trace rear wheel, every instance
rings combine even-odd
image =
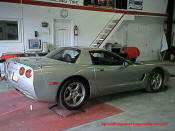
[[[163,72],[160,70],[153,70],[151,74],[150,73],[150,77],[148,81],[148,86],[146,90],[150,92],[157,92],[163,87],[164,79]]]
[[[87,85],[82,79],[76,78],[72,78],[74,79],[70,79],[65,82],[61,88],[61,90],[59,96],[59,102],[61,106],[69,110],[76,110],[78,109],[85,104],[86,99],[87,101],[88,94],[88,90]]]

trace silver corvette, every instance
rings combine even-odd
[[[17,89],[25,95],[30,98],[35,99],[40,101],[57,102],[63,107],[70,110],[74,110],[78,109],[83,105],[84,105],[88,98],[96,97],[113,93],[126,91],[131,90],[145,89],[150,92],[156,92],[163,88],[167,82],[169,78],[169,74],[163,67],[159,65],[149,64],[133,63],[117,55],[102,49],[79,47],[66,47],[62,48],[56,49],[44,57],[24,57],[11,59],[7,60],[6,65],[7,76],[12,86]]]

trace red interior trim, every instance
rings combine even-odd
[[[20,57],[24,57],[26,55],[22,54],[2,54],[2,56],[0,57],[3,61],[4,60],[11,58]]]
[[[167,17],[169,15],[165,14],[157,13],[143,12],[133,11],[119,10],[115,9],[103,8],[96,7],[82,6],[73,5],[63,4],[55,3],[47,2],[37,1],[31,0],[0,0],[0,1],[5,2],[17,3],[21,3],[21,1],[22,1],[23,4],[38,5],[42,6],[57,7],[65,8],[78,9],[83,10],[98,11],[106,12],[121,13],[132,15],[141,15],[156,16],[163,16]]]

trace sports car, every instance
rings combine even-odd
[[[28,97],[39,101],[56,102],[60,104],[63,107],[70,110],[76,110],[83,106],[88,99],[89,98],[120,92],[131,90],[135,90],[144,89],[150,92],[158,92],[167,82],[169,78],[168,72],[160,65],[150,64],[136,63],[132,63],[124,58],[116,54],[114,54],[103,49],[96,48],[76,47],[63,47],[54,50],[44,57],[24,57],[9,59],[6,62],[6,71],[8,79],[11,85],[18,90]]]

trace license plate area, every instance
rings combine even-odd
[[[18,77],[14,72],[9,71],[8,73],[8,77],[9,79],[14,81],[17,82],[19,78]]]
[[[12,80],[16,82],[18,81],[18,76],[14,73],[13,72]]]
[[[8,78],[11,79],[12,79],[13,73],[10,71],[8,71]]]

